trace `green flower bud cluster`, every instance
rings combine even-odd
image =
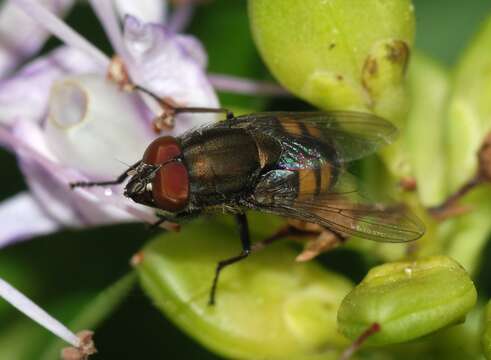
[[[219,284],[217,305],[208,306],[210,287],[217,262],[235,252],[237,245],[229,236],[235,230],[222,222],[206,220],[187,225],[180,233],[161,236],[144,248],[139,255],[142,259],[135,265],[143,286],[156,305],[180,327],[204,345],[227,357],[246,359],[266,358],[271,359],[294,359],[315,357],[319,352],[329,354],[346,346],[350,343],[337,332],[336,313],[342,299],[352,288],[351,282],[342,276],[325,270],[315,263],[294,263],[296,253],[283,244],[277,244],[224,271]],[[201,230],[206,225],[206,234]]]
[[[324,110],[342,109],[372,112],[391,120],[402,130],[399,140],[381,153],[382,162],[373,158],[362,164],[363,176],[377,192],[408,178],[414,180],[417,189],[411,194],[393,193],[414,209],[427,225],[427,235],[416,243],[407,245],[347,245],[374,266],[356,287],[343,275],[313,263],[295,263],[296,252],[284,244],[277,244],[226,270],[220,282],[216,307],[206,306],[216,261],[229,257],[238,251],[232,237],[233,229],[222,220],[206,221],[206,233],[200,230],[204,223],[199,221],[186,226],[181,233],[159,237],[143,249],[136,267],[143,287],[159,309],[181,328],[206,347],[223,356],[244,359],[335,359],[375,323],[381,329],[366,340],[368,348],[360,353],[360,358],[423,358],[428,354],[449,354],[448,339],[459,338],[464,344],[470,336],[461,324],[475,307],[477,294],[472,278],[479,266],[480,255],[491,230],[491,190],[482,187],[463,199],[473,210],[456,219],[440,222],[430,212],[479,172],[478,152],[491,125],[490,78],[491,20],[483,29],[452,73],[424,54],[413,50],[415,19],[411,0],[304,0],[248,0],[252,33],[264,61],[280,83],[297,96]],[[257,217],[250,223],[257,240],[272,234],[277,222],[270,217]],[[488,322],[485,322],[482,343],[486,357],[490,354]],[[467,342],[470,354],[480,352],[474,342]],[[393,262],[379,265],[388,258]]]

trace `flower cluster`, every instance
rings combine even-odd
[[[147,145],[155,136],[151,124],[154,114],[138,94],[120,91],[116,84],[106,79],[110,59],[71,29],[39,3],[34,1],[11,1],[3,12],[14,12],[26,26],[24,37],[35,34],[38,42],[23,42],[14,38],[23,55],[32,55],[47,37],[47,30],[52,32],[65,44],[24,65],[17,72],[9,72],[7,68],[13,68],[13,60],[2,68],[4,75],[0,83],[0,143],[15,153],[30,190],[17,195],[0,205],[0,212],[13,219],[21,213],[26,222],[11,221],[0,237],[0,246],[41,234],[54,231],[63,226],[75,227],[140,220],[152,221],[152,212],[125,200],[118,189],[79,189],[72,191],[67,185],[72,181],[87,179],[113,179],[139,158]],[[193,37],[178,34],[164,26],[165,4],[160,1],[145,1],[138,4],[126,1],[116,2],[116,9],[108,2],[92,1],[91,5],[103,25],[115,51],[123,60],[132,81],[151,90],[162,97],[170,97],[181,104],[216,107],[219,102],[205,74],[206,56],[199,42]],[[179,133],[199,123],[191,119],[180,119],[172,133]],[[64,1],[59,13],[71,5],[69,1]],[[48,2],[51,7],[59,6],[58,1]],[[130,14],[140,14],[141,19]]]
[[[0,204],[3,225],[0,237],[0,247],[38,235],[53,232],[62,227],[81,227],[131,221],[152,221],[154,217],[152,212],[123,198],[120,189],[70,189],[69,183],[78,180],[112,179],[140,157],[146,146],[156,135],[152,128],[155,105],[137,94],[121,91],[116,83],[106,79],[111,59],[55,16],[68,12],[73,4],[71,0],[41,2],[25,0],[15,0],[7,3],[0,14],[1,21],[2,45],[0,52],[0,144],[15,154],[30,190],[18,194]],[[193,37],[179,34],[175,31],[186,18],[178,8],[170,22],[172,26],[166,26],[166,3],[160,0],[103,2],[94,0],[89,2],[104,28],[114,50],[123,60],[132,81],[163,97],[169,97],[182,104],[193,106],[216,107],[219,102],[205,72],[207,58],[199,42]],[[0,284],[0,295],[73,345],[80,346],[80,340],[3,280]],[[55,35],[64,43],[47,54],[30,60],[43,45],[51,33]],[[177,134],[208,119],[200,116],[200,120],[181,118],[171,133]],[[12,31],[13,27],[21,31]]]

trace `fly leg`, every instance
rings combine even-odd
[[[180,226],[178,223],[174,222],[175,218],[170,219],[165,216],[160,215],[158,214],[154,214],[159,218],[158,220],[154,222],[149,224],[149,228],[152,232],[158,229],[161,230],[169,230],[177,232],[180,230]],[[161,228],[161,225],[165,223],[168,223],[166,224],[166,228]]]
[[[217,265],[210,294],[209,305],[214,305],[215,303],[217,286],[220,273],[225,267],[244,259],[249,256],[251,252],[259,251],[278,240],[294,235],[299,236],[311,236],[312,234],[298,229],[290,225],[284,227],[271,236],[256,243],[251,246],[247,219],[245,214],[237,214],[236,218],[239,228],[240,237],[242,244],[242,249],[241,253],[231,258],[220,261]]]
[[[347,238],[346,236],[338,232],[331,229],[326,229],[320,233],[313,239],[308,240],[304,247],[303,251],[296,257],[296,262],[303,262],[311,260],[321,254],[332,250],[345,242]]]
[[[234,113],[224,108],[193,107],[187,107],[181,106],[169,98],[162,98],[151,91],[139,85],[133,85],[133,89],[138,90],[146,94],[158,102],[164,111],[162,114],[157,117],[154,121],[155,130],[159,133],[162,129],[169,128],[174,128],[175,115],[183,113],[222,113],[226,115],[226,119],[229,120],[234,118]]]
[[[250,236],[249,231],[248,225],[247,218],[245,214],[236,214],[236,220],[239,228],[239,232],[242,245],[242,249],[241,253],[235,256],[218,262],[215,272],[215,274],[212,285],[208,305],[214,305],[215,303],[217,286],[220,273],[226,267],[230,265],[240,261],[248,257],[251,252]]]
[[[134,170],[140,165],[141,161],[138,161],[127,169],[127,170],[115,179],[114,180],[97,182],[83,181],[70,183],[69,186],[73,189],[77,187],[83,187],[104,186],[117,185],[123,183],[132,172]]]
[[[169,129],[173,128],[175,115],[181,113],[221,113],[225,114],[227,120],[234,118],[234,114],[227,109],[221,108],[193,107],[185,107],[178,104],[170,98],[163,98],[149,90],[139,85],[132,83],[124,62],[119,56],[114,56],[110,63],[107,75],[109,79],[115,82],[122,90],[129,91],[139,90],[152,98],[161,106],[164,111],[163,114],[159,115],[154,121],[155,130],[159,133],[163,129]]]
[[[191,211],[185,211],[177,214],[170,218],[164,215],[159,213],[155,213],[155,215],[160,219],[150,225],[150,229],[153,230],[160,228],[160,224],[161,225],[166,222],[173,224],[174,224],[173,231],[179,231],[180,229],[180,225],[174,222],[185,218],[189,218],[200,214],[202,212],[198,210],[193,210]]]
[[[302,252],[296,257],[296,261],[301,262],[307,261],[312,259],[321,253],[326,252],[336,247],[345,242],[347,236],[330,229],[324,228],[319,225],[306,223],[290,219],[288,224],[269,237],[253,244],[252,247],[252,251],[255,252],[263,249],[274,242],[289,237],[293,237],[298,239],[303,238],[307,238],[307,241]]]
[[[263,249],[267,246],[277,241],[290,236],[301,237],[307,237],[318,236],[319,233],[310,229],[305,229],[299,228],[293,225],[289,224],[277,231],[276,233],[269,237],[251,245],[248,225],[246,215],[244,214],[237,214],[236,218],[239,228],[240,236],[242,244],[242,249],[241,253],[233,257],[220,261],[217,265],[210,294],[209,305],[214,305],[215,303],[217,286],[220,273],[225,267],[242,260],[249,256],[251,252],[259,251]],[[343,235],[332,232],[336,239],[344,239]]]
[[[300,230],[290,225],[286,225],[278,230],[276,233],[267,238],[257,242],[252,245],[252,251],[254,252],[259,251],[263,249],[267,246],[279,240],[281,240],[290,236],[294,236],[303,237],[312,236],[312,234],[305,231]]]
[[[166,216],[158,215],[160,214],[155,214],[159,219],[156,221],[150,224],[149,225],[150,230],[156,230],[165,222],[170,221]]]

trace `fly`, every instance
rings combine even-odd
[[[257,210],[320,225],[342,236],[352,235],[381,242],[405,242],[418,239],[424,232],[424,227],[404,205],[392,206],[369,202],[358,192],[355,178],[346,171],[346,163],[367,156],[393,140],[398,131],[391,123],[373,114],[348,111],[316,112],[269,112],[235,116],[225,109],[172,107],[172,114],[213,112],[226,114],[226,119],[188,132],[178,137],[166,136],[158,137],[148,146],[141,159],[113,181],[72,183],[71,188],[121,184],[129,178],[123,194],[136,202],[155,208],[160,219],[158,224],[168,221],[176,221],[218,208],[225,209],[234,215],[238,224],[242,251],[235,256],[218,262],[210,293],[209,304],[214,304],[219,275],[224,268],[246,258],[252,252],[246,210]],[[138,89],[160,100],[157,96],[142,88]]]

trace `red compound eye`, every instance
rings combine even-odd
[[[174,212],[182,209],[186,206],[189,194],[189,181],[188,172],[184,164],[178,161],[172,161],[182,154],[181,147],[175,138],[170,136],[162,136],[153,141],[147,148],[142,159],[143,163],[151,165],[158,165],[165,164],[158,170],[152,183],[152,194],[156,205],[161,209]]]
[[[154,140],[147,148],[143,156],[142,161],[147,164],[153,165],[157,165],[162,164],[168,161],[181,155],[182,152],[180,146],[175,138],[171,136],[163,136]]]
[[[189,194],[189,181],[188,172],[185,166],[180,162],[171,162],[163,166],[157,173],[152,184],[152,191],[155,202],[158,207],[164,210],[175,212],[181,210],[186,206]]]

